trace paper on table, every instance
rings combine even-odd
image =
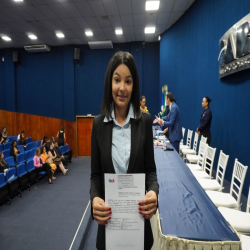
[[[139,207],[138,202],[144,199],[145,195],[145,174],[123,174],[119,175],[115,174],[105,174],[105,204],[111,207],[112,211],[111,218],[106,226],[106,249],[109,250],[125,249],[136,250],[144,250],[144,220],[143,216],[139,214]]]

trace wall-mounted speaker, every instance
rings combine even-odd
[[[74,60],[80,60],[80,49],[78,48],[74,48]]]
[[[19,58],[18,53],[17,51],[13,51],[13,62],[19,62]]]

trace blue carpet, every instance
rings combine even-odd
[[[22,197],[14,197],[11,202],[11,205],[2,205],[0,208],[0,249],[11,250],[27,250],[31,249],[42,250],[64,250],[69,249],[84,212],[89,201],[90,175],[90,157],[73,158],[73,163],[67,165],[69,171],[65,177],[60,171],[56,173],[57,179],[53,181],[53,185],[49,185],[47,181],[40,181],[37,189],[34,184],[30,191],[26,190],[22,193]]]

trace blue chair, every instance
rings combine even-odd
[[[17,146],[19,146],[20,142],[21,141],[17,141]]]
[[[33,160],[34,155],[32,150],[28,150],[30,151],[26,151],[26,160],[28,161],[29,160]]]
[[[0,151],[2,152],[4,148],[2,144],[0,144]]]
[[[5,177],[4,173],[0,173],[0,205],[7,201],[8,199],[8,187],[6,182],[5,181]]]
[[[36,148],[34,148],[30,151],[32,151],[32,156],[33,154],[32,158],[33,158],[35,154]]]
[[[26,161],[26,155],[23,153],[21,153],[17,155],[16,159],[16,163],[18,164],[22,163]]]
[[[66,153],[70,151],[69,149],[69,145],[67,144],[63,147],[65,147],[65,151]]]
[[[66,153],[65,152],[65,150],[64,146],[60,146],[59,148],[62,154]]]
[[[14,139],[15,140],[17,141],[17,135],[15,136],[11,136],[13,142]]]
[[[30,186],[29,181],[28,174],[26,170],[25,163],[22,163],[17,166],[17,176],[19,180],[20,189],[22,190],[27,188],[28,186],[30,191]]]
[[[32,141],[32,137],[27,137],[26,139],[26,143],[31,143]]]
[[[40,147],[41,145],[41,141],[43,140],[38,140],[37,143],[37,147]]]
[[[6,150],[3,150],[2,152],[4,155],[4,159],[8,158],[9,156],[10,158],[10,149]]]
[[[31,184],[35,182],[37,183],[38,181],[38,174],[37,170],[34,166],[34,164],[33,159],[29,160],[28,160],[26,164],[26,170],[28,174],[29,182],[29,184]]]
[[[4,150],[7,150],[11,148],[11,142],[8,142],[4,144]]]
[[[11,136],[7,137],[8,141],[8,142],[12,142],[13,140],[13,139]]]
[[[26,146],[26,151],[30,150],[37,147],[37,146],[36,142],[29,142],[31,143],[27,143]]]
[[[15,167],[16,164],[14,160],[13,156],[11,156],[5,159],[9,166],[11,167]]]
[[[21,191],[20,189],[19,182],[18,178],[16,174],[16,170],[15,168],[11,168],[6,171],[6,180],[8,188],[9,200],[9,204],[10,202],[10,198],[15,195],[19,193],[19,195],[21,195]]]
[[[25,153],[25,151],[23,145],[16,146],[18,147],[16,148],[20,149],[20,153]]]

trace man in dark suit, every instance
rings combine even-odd
[[[170,111],[168,115],[161,118],[160,120],[156,115],[156,120],[155,118],[154,123],[158,122],[161,126],[165,126],[168,127],[169,131],[169,138],[171,143],[177,152],[179,153],[179,145],[182,138],[182,131],[180,115],[179,107],[177,105],[174,101],[174,98],[173,93],[169,92],[167,95],[167,101],[166,99],[167,104],[169,107]]]
[[[67,155],[63,155],[61,152],[60,148],[58,147],[58,143],[56,140],[54,143],[54,149],[58,158],[61,158],[62,162],[64,166],[67,166],[67,164],[69,160]]]

